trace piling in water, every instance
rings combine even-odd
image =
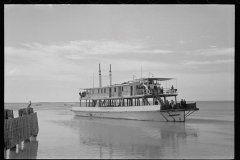
[[[5,109],[4,110],[4,119],[9,119],[14,118],[13,110]]]
[[[14,147],[18,144],[22,142],[22,141],[29,140],[31,136],[37,136],[39,129],[38,124],[37,113],[35,112],[34,114],[33,109],[34,108],[23,108],[18,111],[19,113],[19,117],[15,118],[13,118],[13,112],[12,110],[8,110],[4,111],[4,150],[10,149]]]

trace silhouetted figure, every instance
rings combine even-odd
[[[174,106],[174,101],[172,99],[170,105],[172,110]]]
[[[184,98],[183,103],[185,109],[186,107],[186,102]]]
[[[181,107],[183,107],[184,103],[182,98],[180,103],[181,105]]]
[[[28,106],[28,108],[31,108],[31,100],[30,103]]]

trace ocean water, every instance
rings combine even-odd
[[[16,150],[7,150],[6,159],[39,159],[43,158],[58,159],[82,159],[149,159],[202,159],[208,158],[221,159],[230,159],[234,158],[234,101],[198,101],[196,106],[201,109],[188,116],[185,123],[181,122],[158,122],[146,121],[124,120],[99,118],[85,117],[80,117],[76,116],[70,111],[72,106],[79,106],[79,103],[31,103],[38,116],[39,132],[37,137],[29,142],[23,142],[17,146]],[[28,103],[5,103],[4,108],[14,110],[14,116],[18,118],[18,109],[27,107]]]

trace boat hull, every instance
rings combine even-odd
[[[121,119],[139,120],[146,121],[154,121],[175,122],[173,121],[184,122],[185,120],[185,111],[181,110],[176,110],[160,111],[160,106],[156,105],[148,106],[137,106],[129,107],[131,106],[121,107],[72,107],[72,110],[77,116],[94,117],[108,118]]]

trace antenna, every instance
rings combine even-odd
[[[110,87],[112,84],[112,80],[111,67],[111,63],[110,65],[109,77],[110,79]]]
[[[99,64],[99,87],[102,87],[101,76],[101,75],[100,62]]]

